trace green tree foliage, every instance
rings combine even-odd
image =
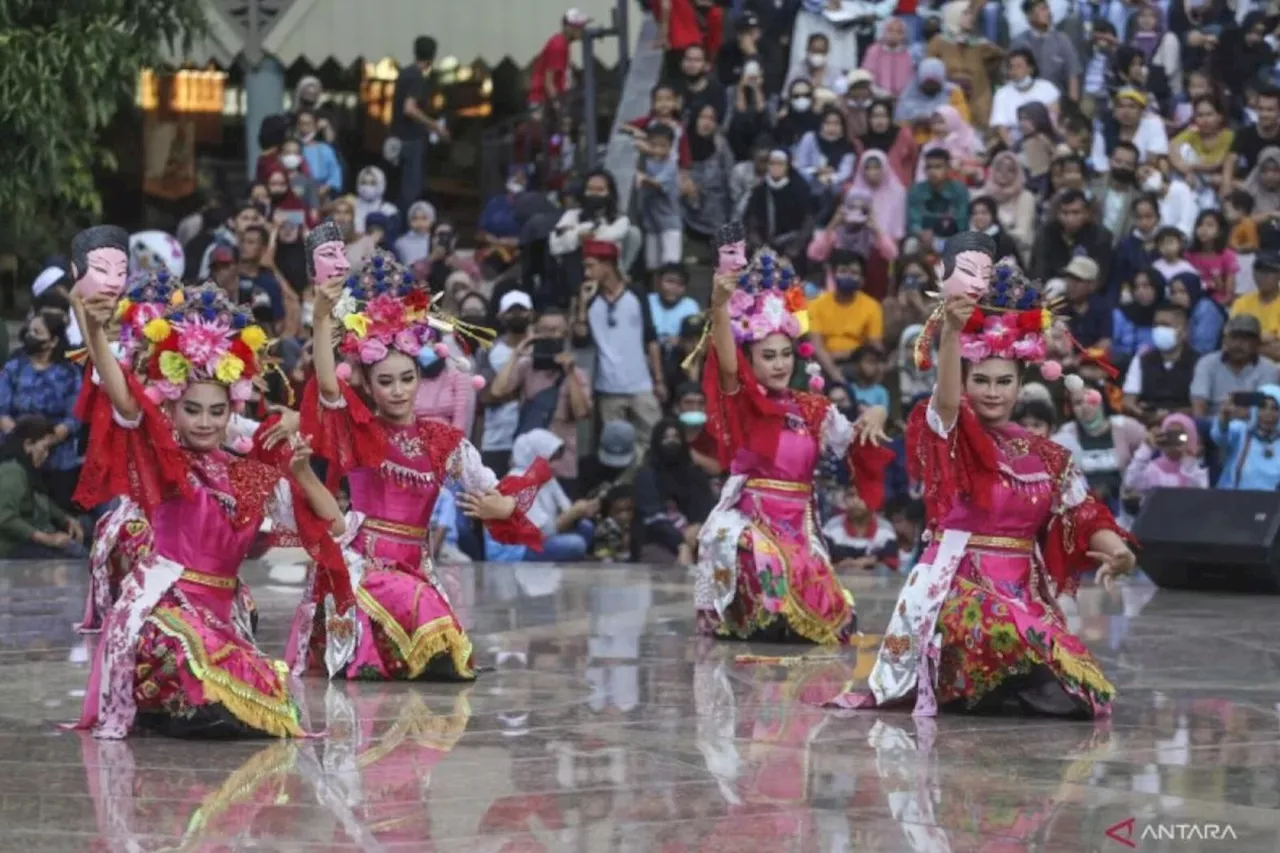
[[[160,64],[167,48],[182,49],[204,31],[205,21],[201,0],[0,0],[0,250],[45,251],[65,242],[68,234],[101,213],[101,199],[94,181],[95,169],[115,169],[115,158],[102,146],[100,136],[119,109],[133,101],[140,69]]]

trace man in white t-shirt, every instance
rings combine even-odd
[[[1145,111],[1149,100],[1144,92],[1126,86],[1115,93],[1113,104],[1113,115],[1122,132],[1115,138],[1118,140],[1128,136],[1130,141],[1138,150],[1139,162],[1148,162],[1169,153],[1169,141],[1163,122],[1158,114]],[[1091,164],[1096,172],[1108,171],[1111,151],[1103,128],[1100,123],[1095,125],[1091,157]]]
[[[1007,62],[1007,82],[996,91],[990,121],[991,127],[995,128],[1007,146],[1013,147],[1021,137],[1018,125],[1018,111],[1023,105],[1034,102],[1043,103],[1055,116],[1060,95],[1058,88],[1048,81],[1039,78],[1035,58],[1027,48],[1010,51]]]

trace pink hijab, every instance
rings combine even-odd
[[[860,192],[870,195],[876,223],[895,244],[906,235],[906,205],[907,191],[889,163],[887,155],[878,150],[867,150],[859,160],[848,193]],[[881,167],[882,177],[880,187],[872,187],[866,180],[866,164],[872,160],[878,161]]]
[[[1025,177],[1017,157],[1013,152],[1006,150],[995,155],[991,162],[986,181],[979,190],[975,193],[974,197],[988,196],[996,200],[998,205],[1008,205],[1017,200],[1021,195],[1025,187]],[[998,184],[996,176],[996,166],[1003,160],[1012,160],[1016,170],[1016,176],[1013,182],[1007,185]]]
[[[1180,413],[1174,413],[1165,417],[1161,423],[1161,431],[1167,431],[1173,428],[1177,428],[1187,436],[1186,455],[1183,460],[1175,461],[1161,454],[1151,463],[1167,474],[1182,475],[1185,458],[1199,458],[1199,434],[1195,423],[1190,416]]]
[[[868,48],[862,63],[862,69],[871,73],[875,84],[894,98],[898,97],[914,79],[915,73],[914,61],[907,46],[905,25],[900,19],[890,18],[885,22],[885,29],[893,25],[902,31],[903,45],[894,51],[883,44],[883,36]]]
[[[945,122],[947,133],[940,145],[950,153],[954,161],[966,162],[978,159],[984,147],[981,139],[971,125],[966,121],[955,107],[948,105],[942,105],[935,110],[935,115],[941,115]]]

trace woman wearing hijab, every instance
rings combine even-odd
[[[1021,265],[1025,267],[1026,261],[1012,237],[1005,232],[998,218],[998,206],[994,199],[983,196],[978,196],[970,201],[970,217],[969,226],[970,230],[982,232],[991,237],[996,242],[996,258],[1012,257]]]
[[[381,169],[375,166],[367,166],[359,172],[357,180],[357,196],[355,207],[354,229],[359,234],[364,234],[366,229],[366,219],[370,213],[380,213],[388,218],[388,234],[394,234],[398,229],[397,222],[399,212],[395,205],[385,200],[387,184],[385,175]]]
[[[1036,219],[1036,197],[1026,188],[1024,171],[1019,163],[1017,155],[1005,149],[992,158],[986,182],[975,192],[975,196],[992,198],[997,204],[997,218],[1002,229],[1013,239],[1021,257],[1026,258],[1034,239]]]
[[[754,245],[768,245],[790,256],[797,256],[805,247],[812,228],[812,196],[808,182],[792,173],[789,154],[782,150],[775,150],[770,154],[765,178],[753,191],[748,202],[745,227]]]
[[[956,81],[964,91],[968,99],[972,122],[977,127],[987,127],[991,116],[993,82],[988,69],[1004,55],[999,47],[979,35],[974,25],[974,17],[969,0],[954,0],[941,8],[941,32],[931,39],[927,47],[927,54],[943,61],[948,79]]]
[[[925,180],[925,152],[935,148],[942,148],[950,154],[954,176],[963,183],[974,184],[982,177],[981,157],[984,149],[984,144],[979,136],[953,106],[940,106],[930,118],[932,137],[921,146],[922,153],[917,164],[915,182]]]
[[[890,157],[880,150],[874,149],[865,152],[858,163],[850,190],[870,193],[877,226],[896,245],[905,237],[907,221],[907,190],[897,174],[890,166]]]
[[[636,515],[640,526],[638,541],[643,562],[661,564],[690,563],[700,529],[714,505],[716,497],[706,474],[695,464],[678,421],[666,417],[653,428],[650,452],[645,464],[637,471],[635,482]]]
[[[894,122],[892,101],[888,99],[877,99],[867,110],[867,129],[865,133],[854,138],[855,150],[865,159],[866,152],[878,151],[884,154],[899,186],[905,186],[913,182],[915,163],[919,149],[911,130]]]
[[[818,130],[821,120],[819,113],[815,111],[814,88],[811,82],[802,79],[794,81],[789,87],[787,101],[779,112],[775,128],[774,137],[779,145],[790,150],[808,133]]]
[[[865,275],[862,291],[879,301],[883,299],[888,290],[889,270],[898,255],[897,245],[880,227],[873,206],[873,196],[865,190],[851,188],[844,196],[842,203],[838,206],[827,228],[815,234],[808,248],[808,259],[816,263],[825,264],[835,250],[853,252],[864,260]]]
[[[915,74],[914,63],[907,35],[906,26],[900,18],[890,18],[885,23],[879,39],[869,47],[862,61],[862,69],[870,73],[876,87],[896,98],[907,88]]]
[[[1243,103],[1243,95],[1246,87],[1257,80],[1261,72],[1275,64],[1276,52],[1266,40],[1269,33],[1266,12],[1255,10],[1247,14],[1240,26],[1224,29],[1219,46],[1211,54],[1209,65],[1216,71],[1214,75],[1231,91],[1236,94],[1237,103]]]
[[[946,80],[946,65],[939,59],[931,57],[921,61],[915,80],[906,88],[897,102],[894,117],[899,123],[910,124],[928,121],[939,108],[948,105],[955,106],[966,120],[970,117],[968,105],[963,92]]]
[[[682,196],[681,201],[684,223],[689,230],[702,237],[710,237],[730,219],[732,211],[730,180],[735,161],[727,141],[720,131],[720,114],[715,106],[708,104],[701,107],[686,128],[692,162],[688,170],[690,179],[697,191],[693,196]]]
[[[1254,202],[1253,219],[1260,225],[1271,219],[1270,214],[1280,211],[1280,147],[1270,146],[1263,149],[1259,155],[1255,166],[1244,182],[1244,188],[1253,196]]]
[[[526,550],[524,557],[526,561],[563,563],[581,560],[585,557],[593,535],[592,517],[598,510],[598,501],[570,501],[563,488],[554,477],[542,484],[526,514],[529,522],[537,526],[544,537],[542,550],[538,552]],[[565,449],[565,442],[547,429],[535,428],[517,437],[513,445],[511,474],[522,474],[531,468],[538,459],[544,459],[549,464],[558,459]]]
[[[1117,364],[1125,363],[1152,346],[1152,331],[1157,308],[1165,299],[1166,287],[1164,277],[1154,269],[1142,269],[1134,275],[1127,301],[1122,298],[1122,304],[1113,310],[1113,329],[1110,354]]]
[[[1175,96],[1182,94],[1183,83],[1181,49],[1177,36],[1164,27],[1160,9],[1154,5],[1148,4],[1137,7],[1130,20],[1130,33],[1127,44],[1142,54],[1148,67],[1161,70],[1171,94]]]
[[[1192,418],[1185,414],[1175,413],[1167,416],[1162,420],[1158,431],[1153,431],[1135,453],[1125,474],[1122,489],[1128,503],[1129,498],[1139,505],[1155,488],[1192,488],[1205,489],[1209,487],[1208,472],[1200,457],[1201,448],[1198,431]]]
[[[395,242],[395,251],[401,262],[407,267],[430,256],[431,248],[431,232],[436,220],[436,210],[430,203],[420,200],[410,206],[407,217],[409,228]]]
[[[844,115],[835,107],[826,107],[821,114],[821,122],[818,129],[805,135],[798,145],[793,158],[792,169],[808,178],[814,194],[825,201],[832,198],[851,177],[856,159],[854,148],[849,139]]]
[[[1204,294],[1202,282],[1198,275],[1185,273],[1173,277],[1168,286],[1168,296],[1170,301],[1184,308],[1188,313],[1187,344],[1193,351],[1204,354],[1218,350],[1226,320],[1224,309],[1214,300]]]

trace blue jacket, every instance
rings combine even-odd
[[[1256,433],[1258,411],[1254,408],[1248,421],[1231,421],[1224,427],[1220,418],[1213,419],[1210,437],[1223,451],[1223,467],[1216,488],[1227,489],[1275,491],[1280,485],[1280,431],[1265,440]],[[1269,397],[1280,406],[1280,386],[1268,384],[1260,387],[1258,392]]]

